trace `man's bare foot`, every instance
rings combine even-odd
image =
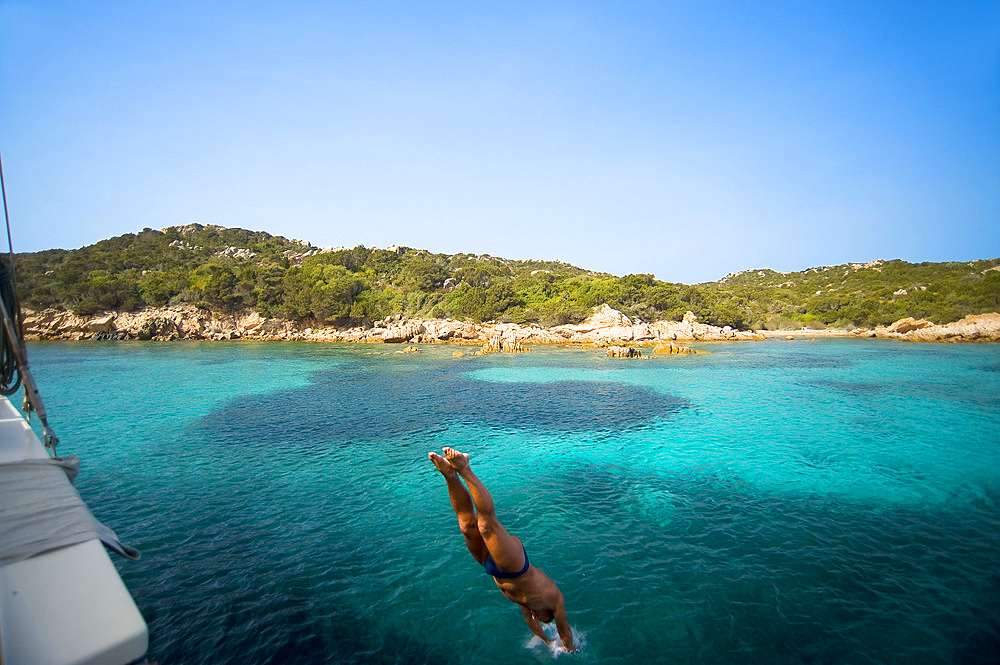
[[[465,453],[462,453],[450,447],[445,447],[443,450],[447,461],[455,470],[460,472],[469,468],[469,455]]]
[[[456,474],[456,469],[444,458],[435,452],[429,452],[428,456],[438,470],[447,477]]]

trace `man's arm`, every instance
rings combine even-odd
[[[572,652],[576,651],[573,641],[573,637],[566,613],[563,597],[560,593],[554,614],[554,619],[560,636],[567,651]]]
[[[531,632],[543,640],[546,644],[550,644],[551,641],[543,631],[539,622],[526,607],[521,606],[522,612]]]

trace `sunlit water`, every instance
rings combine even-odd
[[[60,453],[77,453],[85,461],[77,485],[97,515],[144,554],[139,562],[116,562],[150,626],[150,659],[164,665],[292,663],[570,663],[996,663],[1000,642],[1000,347],[837,340],[705,345],[713,354],[639,361],[609,360],[598,350],[540,348],[529,354],[452,357],[453,347],[423,347],[421,354],[393,354],[398,347],[235,343],[40,343],[29,347],[33,367],[62,443]],[[517,608],[504,599],[464,547],[443,482],[425,455],[447,444],[466,451],[497,501],[500,519],[526,543],[531,561],[558,582],[583,650],[577,655],[553,655],[531,636]]]

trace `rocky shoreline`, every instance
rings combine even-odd
[[[495,351],[511,351],[524,344],[569,344],[654,346],[659,343],[673,341],[724,341],[765,339],[761,333],[703,324],[690,312],[679,322],[662,321],[649,323],[631,318],[605,304],[597,308],[581,323],[546,328],[533,324],[463,322],[451,319],[409,319],[394,317],[375,322],[373,326],[343,329],[332,327],[305,327],[284,319],[265,318],[254,312],[226,315],[184,306],[145,309],[137,312],[108,312],[94,317],[80,317],[63,310],[25,311],[25,335],[26,339],[101,340],[229,340],[306,341],[415,344],[438,343],[484,345]]]
[[[946,325],[908,318],[884,327],[846,331],[747,331],[701,324],[690,311],[679,321],[645,322],[631,318],[605,304],[599,307],[583,322],[547,328],[532,324],[462,322],[450,319],[407,319],[395,317],[375,322],[373,326],[344,329],[329,327],[305,327],[284,319],[266,318],[254,312],[223,314],[202,310],[189,305],[146,309],[136,312],[106,312],[99,316],[83,317],[57,310],[24,311],[25,339],[46,340],[245,340],[423,344],[436,343],[479,345],[487,352],[515,352],[524,349],[524,345],[577,344],[605,347],[614,346],[651,347],[681,341],[757,341],[775,337],[816,336],[835,336],[946,342],[1000,341],[1000,313],[973,315]]]
[[[920,342],[1000,342],[1000,313],[988,313],[967,316],[960,320],[946,324],[935,324],[927,320],[908,318],[899,320],[888,326],[875,328],[874,330],[860,330],[852,331],[852,336]]]

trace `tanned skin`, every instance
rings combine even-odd
[[[442,456],[434,452],[428,453],[428,457],[446,479],[450,500],[469,551],[479,564],[483,565],[488,553],[501,571],[515,573],[524,568],[525,558],[521,541],[507,532],[497,519],[493,499],[484,485],[471,470],[468,455],[445,446]],[[528,571],[516,578],[506,579],[494,578],[495,584],[508,599],[519,605],[530,630],[547,644],[552,643],[540,626],[554,620],[564,647],[569,651],[575,651],[572,634],[566,615],[563,596],[553,581],[534,565],[529,565]]]

